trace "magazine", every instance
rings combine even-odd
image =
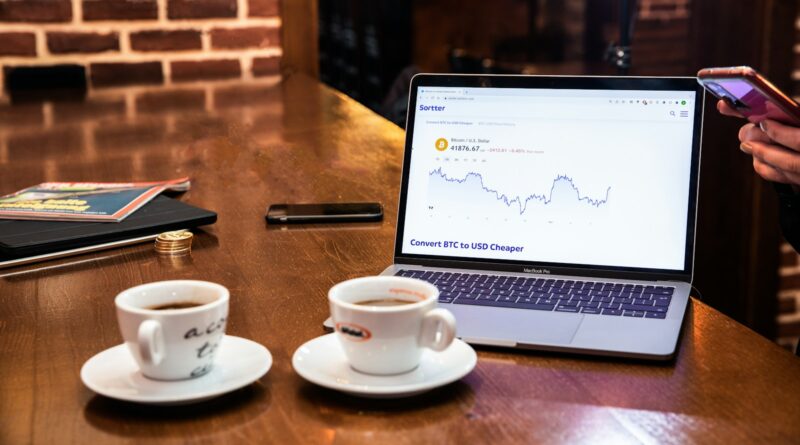
[[[190,186],[189,178],[185,177],[168,181],[152,182],[115,183],[57,182],[42,183],[0,198],[0,219],[71,221],[120,222],[163,191],[167,190],[179,192],[188,190]]]

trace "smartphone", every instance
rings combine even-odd
[[[308,204],[274,204],[269,206],[266,215],[267,222],[272,224],[305,223],[348,222],[373,221],[380,221],[383,216],[383,209],[380,203],[372,202],[364,203],[330,203]]]
[[[731,105],[751,122],[756,123],[766,119],[774,120],[793,125],[800,126],[800,106],[794,101],[751,67],[743,66],[733,67],[706,68],[699,71],[697,75],[699,83],[715,96],[726,101]]]

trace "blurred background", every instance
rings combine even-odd
[[[0,0],[0,166],[12,163],[43,138],[79,141],[81,149],[92,153],[112,144],[135,144],[145,125],[148,134],[180,133],[174,115],[198,109],[213,116],[232,103],[246,101],[256,104],[262,91],[251,85],[279,88],[281,77],[296,75],[314,76],[402,127],[405,122],[409,78],[418,72],[598,75],[692,75],[706,66],[751,65],[794,96],[800,94],[800,41],[797,0],[350,0]],[[754,175],[749,158],[738,151],[737,131],[742,122],[717,116],[712,99],[706,102],[694,284],[705,302],[787,348],[800,337],[800,262],[796,253],[782,240],[777,223],[777,204],[772,188]],[[69,127],[76,114],[124,114],[131,124],[121,129],[90,123]],[[54,165],[67,162],[68,153],[51,153],[40,160],[44,179],[61,180]],[[269,110],[251,119],[253,125],[265,125],[281,116]]]

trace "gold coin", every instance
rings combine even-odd
[[[165,248],[175,248],[186,247],[191,246],[191,242],[171,243],[167,243],[157,242],[154,244],[158,247]]]
[[[180,230],[178,231],[173,231],[161,233],[157,238],[157,240],[166,241],[178,241],[191,239],[194,235],[192,233],[186,230]]]
[[[186,230],[166,232],[159,235],[156,239],[154,245],[155,249],[159,254],[170,255],[178,255],[190,252],[193,238],[193,234]]]
[[[158,250],[162,250],[165,251],[182,249],[192,247],[189,245],[179,245],[169,246],[157,245],[154,247]]]
[[[191,244],[191,240],[187,240],[178,242],[167,242],[158,240],[155,242],[159,245],[166,246],[174,246],[187,245]]]
[[[181,250],[167,251],[157,251],[158,254],[170,256],[168,255],[174,255],[188,253],[192,250],[190,249],[179,249]]]
[[[192,249],[186,248],[185,249],[181,249],[171,250],[167,251],[157,250],[158,253],[171,254],[187,252],[191,250]]]
[[[191,241],[175,242],[168,242],[158,241],[157,239],[156,244],[162,246],[178,246],[191,245]]]

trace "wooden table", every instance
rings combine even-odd
[[[95,92],[86,103],[0,108],[0,192],[7,193],[45,180],[155,180],[190,175],[194,184],[183,200],[219,212],[219,222],[197,236],[192,257],[172,261],[159,258],[148,244],[0,271],[0,443],[36,443],[318,443],[411,444],[430,443],[763,443],[800,442],[800,359],[696,300],[691,304],[676,361],[664,364],[480,348],[477,368],[460,382],[414,399],[388,401],[360,400],[311,385],[294,373],[289,359],[300,344],[323,333],[321,323],[327,316],[326,290],[337,281],[380,272],[391,261],[404,132],[355,102],[307,78],[294,77],[282,82],[189,85],[164,91],[136,88]],[[258,341],[270,349],[276,362],[268,374],[253,386],[200,405],[166,408],[131,405],[94,395],[79,380],[80,366],[97,352],[121,343],[112,300],[120,290],[145,282],[180,278],[205,279],[226,285],[232,293],[228,333]],[[265,205],[285,201],[345,201],[372,200],[384,202],[387,216],[382,223],[276,228],[264,225]]]

